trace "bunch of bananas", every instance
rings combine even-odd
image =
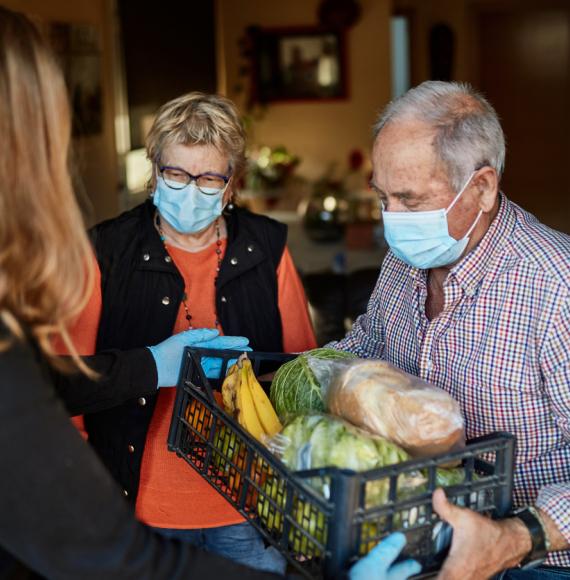
[[[222,397],[225,410],[234,417],[245,430],[257,440],[263,442],[268,437],[272,437],[281,430],[282,426],[268,397],[255,376],[251,363],[245,352],[230,369],[222,385]]]

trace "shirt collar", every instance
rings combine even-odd
[[[499,208],[497,214],[485,234],[476,247],[471,250],[463,259],[451,269],[450,274],[461,287],[467,295],[473,295],[481,282],[489,270],[490,265],[497,254],[509,240],[511,234],[515,226],[516,217],[510,203],[504,194],[499,192]]]

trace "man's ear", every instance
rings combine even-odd
[[[495,205],[499,190],[499,179],[496,170],[489,166],[485,166],[477,171],[472,181],[472,185],[475,187],[478,194],[480,208],[485,214],[491,211]]]

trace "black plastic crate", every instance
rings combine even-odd
[[[225,376],[228,364],[240,355],[242,351],[191,349],[185,351],[169,435],[168,447],[187,462],[220,493],[285,556],[292,567],[307,578],[341,578],[350,565],[370,550],[380,540],[396,529],[405,533],[408,541],[401,558],[413,557],[423,565],[422,578],[439,569],[449,547],[452,531],[432,510],[431,497],[436,485],[436,469],[453,464],[461,465],[464,480],[459,484],[445,488],[448,498],[455,503],[494,517],[506,516],[511,509],[514,437],[506,433],[496,433],[470,441],[464,450],[428,459],[416,460],[359,473],[334,467],[293,472],[243,429],[217,402],[215,392],[219,390],[222,380],[207,380],[200,364],[201,356],[217,356],[223,360],[221,377]],[[256,376],[275,370],[295,355],[249,352]],[[403,475],[417,473],[419,469],[428,481],[415,491],[403,490],[399,484]],[[379,505],[375,501],[379,487],[385,491],[386,500]],[[315,483],[331,491],[328,498],[314,488]]]

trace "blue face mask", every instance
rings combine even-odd
[[[225,188],[221,191],[213,189],[209,195],[200,191],[193,182],[182,189],[173,189],[169,187],[163,178],[159,176],[156,183],[156,188],[153,194],[153,202],[162,217],[178,232],[188,234],[196,233],[205,229],[221,215],[223,210],[223,199]]]
[[[458,240],[449,235],[447,215],[469,184],[475,172],[474,171],[448,208],[439,210],[415,212],[389,212],[382,210],[384,233],[387,242],[395,255],[410,266],[421,269],[428,269],[446,266],[455,262],[460,258],[468,244],[470,235],[482,215],[482,211],[479,212],[474,222],[462,239]]]

